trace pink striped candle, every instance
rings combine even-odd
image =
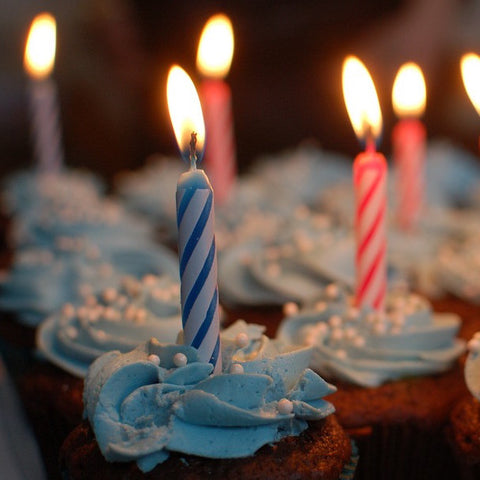
[[[353,172],[356,203],[355,229],[357,250],[356,255],[356,302],[358,306],[370,306],[377,310],[383,310],[386,288],[386,190],[387,164],[384,156],[376,151],[372,142],[365,152],[358,155],[354,161]]]
[[[197,56],[197,68],[204,77],[199,92],[202,104],[208,136],[205,148],[205,165],[215,191],[216,202],[220,204],[225,202],[229,196],[236,179],[236,154],[231,97],[231,90],[223,79],[228,73],[232,61],[234,41],[231,22],[225,15],[219,14],[210,18],[204,28],[200,39]]]
[[[416,64],[410,62],[403,65],[399,70],[395,80],[392,92],[392,100],[394,111],[400,119],[392,133],[393,154],[396,172],[397,193],[397,222],[402,230],[413,230],[419,218],[423,202],[426,129],[418,117],[424,113],[426,98],[426,88],[422,72]]]
[[[342,79],[344,97],[348,113],[357,137],[367,142],[367,150],[354,158],[353,175],[356,205],[355,229],[356,239],[356,303],[358,307],[369,307],[381,312],[384,307],[387,281],[386,272],[386,189],[387,165],[384,156],[375,151],[374,139],[380,135],[382,124],[381,113],[374,85],[369,73],[361,61],[355,57],[349,57],[344,61]]]
[[[63,154],[61,142],[59,114],[56,85],[50,77],[54,65],[56,44],[56,21],[49,13],[43,13],[36,16],[32,23],[28,36],[25,51],[24,63],[25,69],[30,78],[29,90],[32,121],[33,138],[35,154],[38,169],[43,173],[54,173],[59,171],[63,162]]]

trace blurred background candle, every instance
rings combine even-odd
[[[24,59],[24,68],[30,78],[29,91],[32,120],[32,130],[36,162],[40,172],[45,173],[51,173],[58,172],[62,164],[62,153],[57,92],[56,86],[50,75],[54,66],[56,43],[56,21],[49,13],[43,13],[36,16],[31,25],[26,43]]]
[[[470,99],[478,114],[480,115],[480,56],[474,53],[467,53],[461,57],[461,72],[464,85]],[[479,139],[479,151],[480,149],[480,137]]]
[[[382,127],[382,117],[374,84],[366,68],[358,58],[350,56],[344,61],[342,79],[343,93],[346,106],[354,131],[359,139],[366,142],[366,150],[355,158],[353,168],[353,175],[356,203],[355,207],[356,261],[356,303],[358,307],[371,307],[378,311],[383,310],[386,291],[386,195],[387,165],[383,155],[375,151],[375,141],[380,136]]]
[[[213,191],[208,178],[203,170],[197,169],[197,162],[202,159],[205,136],[205,128],[199,99],[193,83],[184,70],[174,65],[170,70],[167,83],[167,98],[169,111],[177,142],[183,158],[190,163],[190,169],[181,175],[178,182],[176,195],[177,207],[178,243],[180,266],[182,319],[184,342],[198,349],[199,359],[213,364],[215,373],[221,373],[216,252],[214,229],[214,214]]]
[[[424,188],[424,168],[426,148],[425,144],[426,132],[424,125],[419,119],[424,113],[426,102],[426,88],[422,70],[414,63],[410,62],[401,66],[395,79],[392,92],[392,100],[394,112],[399,119],[392,133],[392,140],[393,154],[396,172],[397,188],[397,220],[400,227],[405,230],[412,230],[417,222],[422,208],[422,195]]]
[[[203,30],[199,43],[197,55],[197,68],[204,78],[200,87],[200,96],[205,116],[206,128],[208,135],[205,154],[205,167],[211,179],[214,189],[217,203],[222,203],[227,200],[235,180],[236,174],[236,155],[231,98],[231,91],[224,79],[229,71],[232,59],[234,47],[234,39],[232,26],[229,18],[221,13],[210,18]]]

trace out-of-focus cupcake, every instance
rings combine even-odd
[[[461,367],[458,360],[464,350],[464,342],[455,337],[462,321],[455,314],[434,314],[428,302],[420,296],[402,290],[388,294],[385,313],[379,314],[372,311],[355,309],[350,296],[334,285],[327,287],[315,306],[286,318],[279,328],[278,336],[281,340],[314,346],[311,367],[338,386],[338,391],[330,398],[335,404],[340,422],[359,442],[361,458],[360,471],[363,478],[443,478],[446,473],[451,474],[453,462],[441,433],[453,405],[466,391],[460,376]]]
[[[458,467],[458,478],[465,480],[472,480],[480,478],[480,332],[477,332],[473,337],[468,344],[469,353],[465,365],[464,377],[470,394],[465,396],[453,409],[450,416],[450,421],[447,430],[447,436],[454,452]]]

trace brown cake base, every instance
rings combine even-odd
[[[455,456],[458,466],[458,471],[462,473],[460,478],[467,480],[480,478],[480,402],[472,396],[468,396],[457,404],[451,413],[449,426],[447,430],[447,436]]]
[[[351,459],[351,442],[332,414],[324,420],[311,423],[309,428],[299,436],[286,438],[275,444],[264,446],[252,456],[238,459],[208,459],[188,455],[172,454],[169,459],[147,474],[142,473],[134,462],[126,463],[110,463],[105,461],[98,447],[93,433],[88,422],[84,422],[74,429],[63,444],[60,454],[60,463],[64,479],[79,480],[97,478],[104,480],[115,479],[170,479],[195,480],[216,479],[243,480],[308,479],[337,480],[345,464]]]
[[[463,368],[459,362],[452,370],[444,374],[412,378],[387,383],[376,388],[365,388],[334,382],[339,390],[327,399],[335,405],[337,418],[341,424],[356,441],[360,451],[359,478],[371,480],[376,479],[433,479],[437,480],[455,478],[455,468],[454,461],[443,433],[450,411],[458,400],[467,393],[463,378]]]

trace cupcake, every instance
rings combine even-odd
[[[212,376],[213,365],[198,361],[196,349],[178,344],[161,344],[154,338],[128,353],[110,352],[103,355],[92,365],[86,378],[84,391],[85,413],[89,423],[82,424],[69,435],[61,450],[61,465],[64,478],[77,479],[100,475],[105,478],[161,478],[175,475],[184,478],[283,478],[293,475],[297,478],[352,478],[353,469],[351,443],[333,416],[334,407],[322,398],[335,389],[307,367],[310,352],[308,348],[285,348],[262,335],[262,327],[238,322],[222,333],[223,374]]]
[[[59,448],[67,435],[82,419],[83,405],[82,401],[83,379],[91,363],[103,353],[113,349],[127,352],[153,335],[174,343],[181,328],[179,282],[168,275],[145,275],[143,279],[117,274],[111,280],[116,279],[117,284],[111,283],[102,290],[86,295],[82,303],[73,304],[69,303],[42,322],[37,330],[37,353],[16,377],[19,392],[25,409],[39,442],[50,479],[59,477],[57,465]]]
[[[480,478],[480,358],[480,331],[473,336],[468,345],[469,353],[465,365],[464,378],[470,394],[457,403],[452,411],[450,417],[450,421],[447,430],[447,435],[457,462],[460,478],[467,480]]]
[[[402,290],[388,292],[385,313],[380,315],[367,309],[357,310],[350,297],[335,285],[329,285],[315,306],[286,318],[279,327],[278,338],[283,342],[308,344],[314,348],[310,367],[338,386],[338,391],[329,398],[336,406],[339,422],[358,440],[362,460],[359,469],[363,478],[441,478],[444,473],[451,472],[452,462],[441,433],[453,404],[464,394],[465,389],[459,373],[461,368],[457,360],[464,350],[464,342],[455,337],[460,327],[460,318],[453,314],[434,314],[425,298]]]

